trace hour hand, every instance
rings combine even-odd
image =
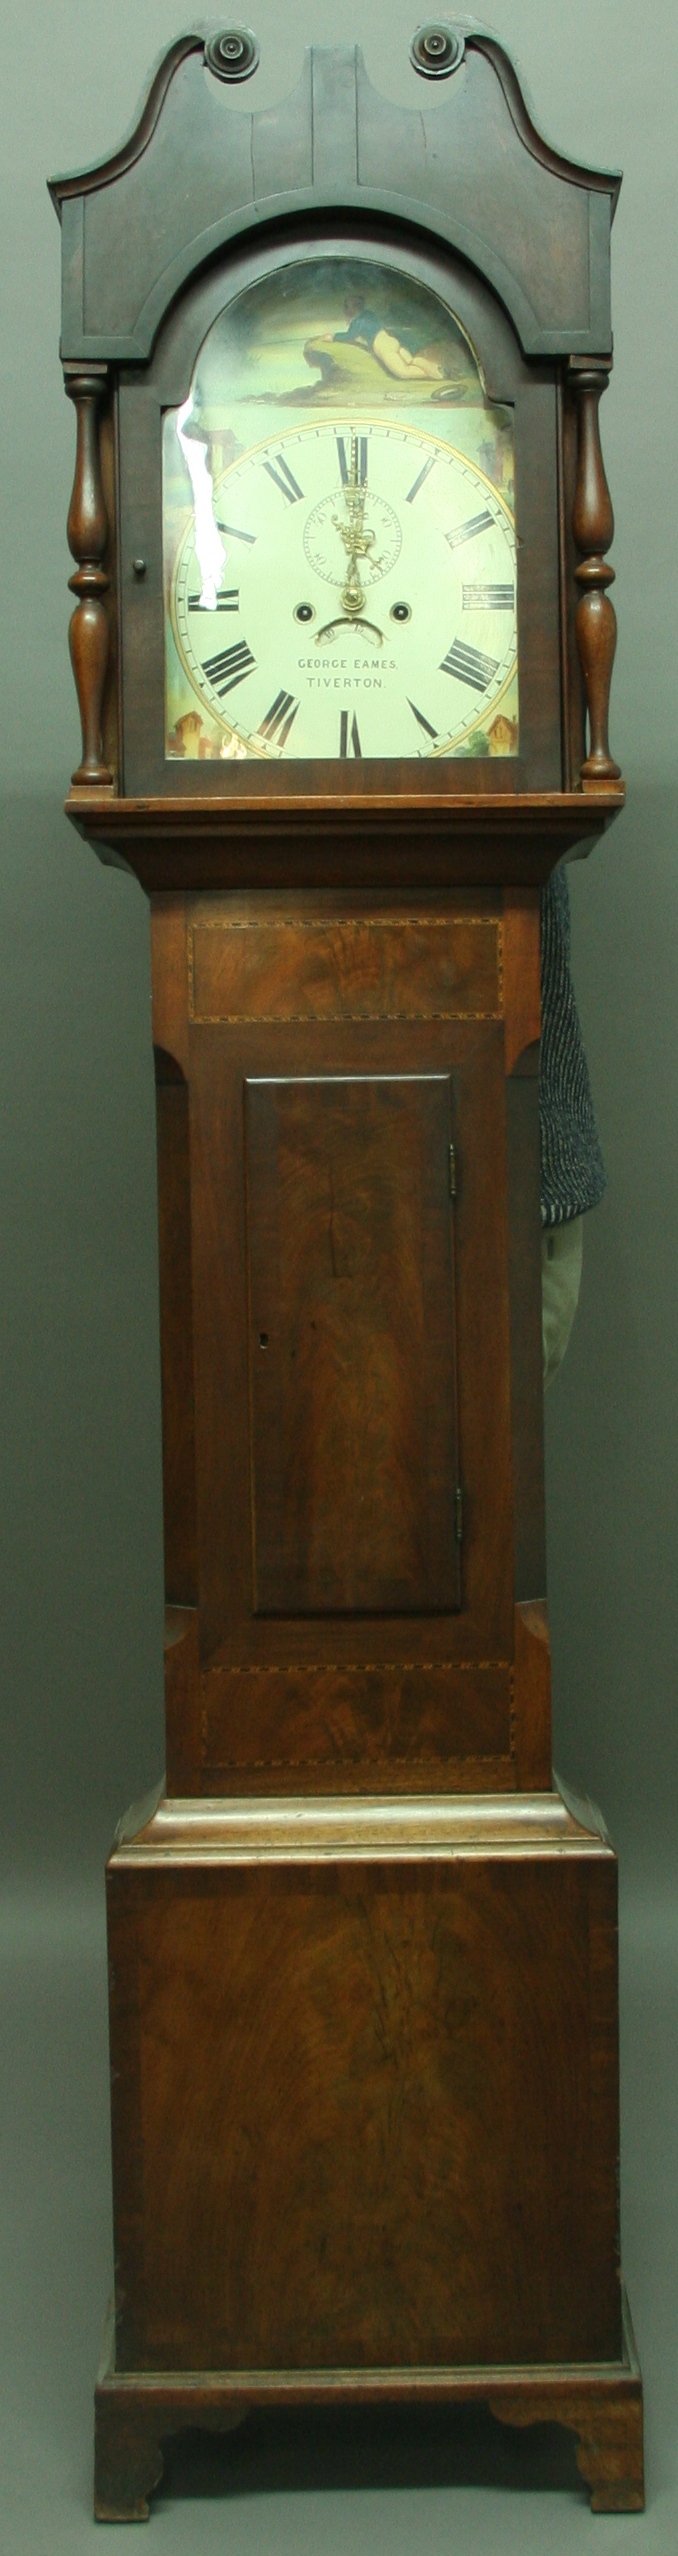
[[[314,646],[319,646],[336,629],[347,626],[367,632],[375,639],[378,646],[383,646],[383,633],[375,624],[365,618],[365,596],[358,569],[358,556],[366,552],[374,538],[373,534],[364,537],[360,550],[339,518],[334,516],[333,520],[346,546],[346,573],[339,600],[342,610],[316,634]]]

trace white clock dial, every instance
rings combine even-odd
[[[487,748],[489,731],[516,672],[515,534],[509,507],[492,482],[463,453],[418,427],[366,417],[346,425],[327,418],[295,427],[241,454],[215,483],[208,558],[201,527],[193,521],[179,550],[173,581],[172,618],[179,654],[201,708],[208,712],[223,753],[292,758],[437,756]]]

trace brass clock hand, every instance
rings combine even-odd
[[[350,467],[343,491],[343,495],[348,517],[348,523],[335,514],[332,519],[346,550],[346,575],[341,595],[341,600],[346,618],[359,617],[364,610],[365,598],[360,579],[358,560],[368,556],[375,539],[374,532],[366,530],[364,522],[366,491],[359,477],[357,436],[352,431]]]
[[[377,626],[364,618],[366,596],[361,583],[358,561],[369,555],[375,539],[374,532],[366,529],[364,521],[366,490],[359,478],[357,435],[352,431],[350,469],[342,492],[348,515],[347,523],[334,513],[331,521],[339,534],[346,552],[346,573],[340,596],[343,611],[315,635],[316,646],[342,626],[351,625],[370,633],[379,645],[383,645],[383,634]]]

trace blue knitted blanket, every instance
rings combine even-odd
[[[552,874],[541,898],[541,974],[542,1030],[540,1067],[541,1221],[545,1228],[560,1224],[597,1205],[605,1190],[606,1175],[593,1108],[590,1082],[570,971],[570,905],[566,873],[561,867]]]

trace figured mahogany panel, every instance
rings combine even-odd
[[[116,2189],[120,2367],[257,2370],[387,2369],[619,2359],[621,2343],[617,2240],[617,2081],[615,2015],[615,1861],[608,1848],[575,1847],[478,1854],[276,1862],[212,1863],[191,1871],[174,1856],[159,1869],[111,1871]],[[143,2181],[137,2171],[143,2122]]]
[[[459,1780],[478,1790],[486,1784],[489,1761],[494,1781],[498,1762],[508,1785],[514,1778],[510,1750],[513,1680],[509,1662],[387,1659],[379,1663],[319,1660],[283,1666],[209,1668],[204,1677],[204,1736],[210,1791],[239,1777],[242,1788],[299,1781],[304,1776],[339,1789],[351,1780],[383,1782],[391,1792]]]
[[[247,1203],[250,1298],[251,1471],[255,1612],[336,1613],[452,1609],[460,1603],[459,1549],[456,1531],[457,1453],[455,1395],[455,1338],[450,1175],[450,1075],[352,1076],[249,1080],[246,1087]]]
[[[330,1033],[321,1023],[220,1025],[192,1027],[190,1068],[197,1444],[203,1659],[215,1667],[219,1656],[245,1664],[318,1660],[318,1631],[292,1628],[251,1622],[251,1530],[248,1509],[250,1415],[246,1362],[248,1318],[247,1205],[243,1151],[243,1082],[262,1080],[404,1080],[442,1076],[454,1095],[454,1132],[458,1177],[457,1201],[446,1200],[446,1215],[457,1230],[460,1428],[464,1495],[464,1633],[446,1632],[414,1623],[387,1654],[392,1659],[472,1658],[508,1662],[512,1637],[512,1588],[508,1297],[505,1282],[506,1208],[503,1025],[489,1021],[336,1024]],[[384,1660],[384,1630],[336,1625],[330,1659]],[[449,1178],[447,1147],[437,1157],[436,1178]]]
[[[194,1021],[263,1019],[348,1020],[501,1016],[498,929],[495,917],[464,920],[414,915],[406,917],[372,916],[275,922],[201,922],[190,933],[190,1015]]]

